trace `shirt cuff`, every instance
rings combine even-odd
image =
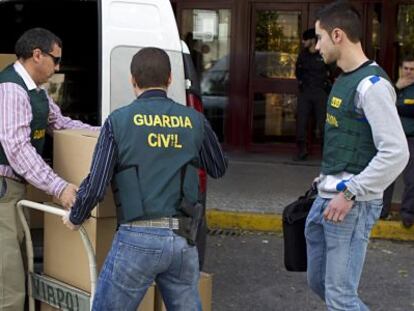
[[[358,195],[359,197],[359,194],[357,190],[357,186],[354,183],[352,179],[350,181],[346,183],[346,186],[349,191],[357,197]]]
[[[72,224],[77,225],[81,225],[82,223],[82,222],[75,218],[74,218],[72,214],[73,214],[72,211],[71,211],[69,215],[69,219]]]
[[[56,198],[60,198],[60,196],[68,184],[69,183],[59,177],[57,177],[51,184],[50,189],[50,193],[56,197]]]

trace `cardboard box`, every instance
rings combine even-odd
[[[200,278],[198,288],[199,286],[199,292],[202,305],[202,311],[212,311],[212,275],[204,272],[200,272]],[[155,298],[155,311],[167,311],[162,298],[160,291],[156,287]]]
[[[138,311],[154,311],[155,297],[155,287],[153,284],[152,286],[148,288],[147,292],[137,310]],[[41,303],[41,311],[50,311],[59,310],[47,304],[43,303]]]
[[[70,230],[63,225],[60,217],[49,214],[45,214],[44,219],[44,258],[43,265],[45,274],[60,281],[81,289],[90,293],[90,276],[88,258],[79,232]],[[91,243],[96,255],[97,271],[99,273],[108,252],[111,246],[117,223],[114,216],[109,218],[91,218],[83,224],[88,234]]]
[[[99,135],[99,131],[83,130],[63,130],[54,132],[54,150],[53,163],[54,171],[65,180],[78,186],[89,173],[95,146]],[[116,216],[116,210],[111,190],[109,186],[104,199],[92,212],[92,216],[97,218],[102,217],[112,217]]]
[[[14,54],[0,54],[0,71],[1,71],[9,65],[15,62],[16,60],[16,55]]]
[[[51,202],[53,197],[40,190],[29,184],[27,187],[27,191],[25,199],[39,203]],[[44,212],[32,209],[28,209],[26,213],[26,217],[28,224],[31,229],[39,229],[44,227],[44,222],[43,218],[44,216]]]

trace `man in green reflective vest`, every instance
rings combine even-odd
[[[193,109],[179,104],[168,98],[166,92],[171,82],[171,67],[168,55],[163,50],[156,48],[143,48],[133,58],[131,64],[132,82],[137,99],[130,104],[111,113],[104,125],[96,146],[90,174],[82,183],[77,194],[76,201],[69,215],[62,220],[71,229],[76,229],[86,219],[93,208],[103,197],[106,186],[111,180],[116,205],[119,228],[100,274],[92,309],[97,311],[112,310],[136,310],[148,288],[155,281],[160,289],[168,310],[196,311],[201,309],[198,291],[199,267],[197,250],[190,239],[182,236],[182,230],[186,228],[184,222],[192,221],[195,217],[187,217],[197,208],[198,192],[197,167],[204,168],[210,176],[217,178],[224,175],[227,165],[217,138],[202,114]]]
[[[0,251],[0,310],[22,311],[24,307],[25,295],[25,276],[20,248],[23,235],[22,226],[17,216],[15,204],[25,197],[27,182],[55,197],[68,209],[73,203],[77,187],[58,176],[53,170],[42,158],[46,133],[52,134],[54,130],[77,128],[93,129],[89,125],[71,119],[62,115],[60,108],[49,95],[42,85],[48,81],[56,71],[59,71],[62,52],[62,42],[56,35],[43,28],[34,28],[26,31],[17,41],[15,47],[17,61],[6,68],[0,73]]]
[[[362,49],[361,41],[361,32],[362,26],[359,14],[348,2],[336,1],[326,6],[319,12],[315,26],[318,41],[316,47],[327,64],[335,62],[343,72],[336,80],[328,99],[323,156],[321,174],[315,181],[318,188],[318,195],[310,211],[306,222],[305,233],[307,244],[308,266],[308,282],[311,289],[325,301],[328,310],[358,311],[370,309],[358,298],[358,287],[370,233],[381,212],[383,191],[398,175],[404,168],[408,160],[408,147],[401,123],[395,105],[396,97],[394,89],[383,70],[374,62],[368,59]]]
[[[413,109],[414,105],[414,56],[405,56],[402,63],[402,67],[401,76],[396,83],[395,86],[397,90],[397,108],[399,112],[404,130],[406,135],[410,153],[410,160],[403,173],[404,189],[401,204],[400,212],[402,223],[407,229],[412,226],[414,222],[414,161],[413,157],[414,153],[414,118],[411,116],[407,116],[404,112],[405,109]],[[381,218],[387,218],[391,207],[393,192],[395,183],[392,183],[386,190],[384,193],[384,206],[381,214]]]

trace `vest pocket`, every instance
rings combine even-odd
[[[115,174],[113,187],[113,191],[115,203],[117,208],[118,222],[120,223],[124,223],[138,218],[144,216],[144,207],[143,209],[141,190],[138,171],[138,166],[129,166],[122,169]]]

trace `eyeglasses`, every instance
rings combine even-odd
[[[61,61],[61,57],[57,57],[50,53],[44,52],[43,53],[51,57],[55,65],[55,66],[60,65]]]

